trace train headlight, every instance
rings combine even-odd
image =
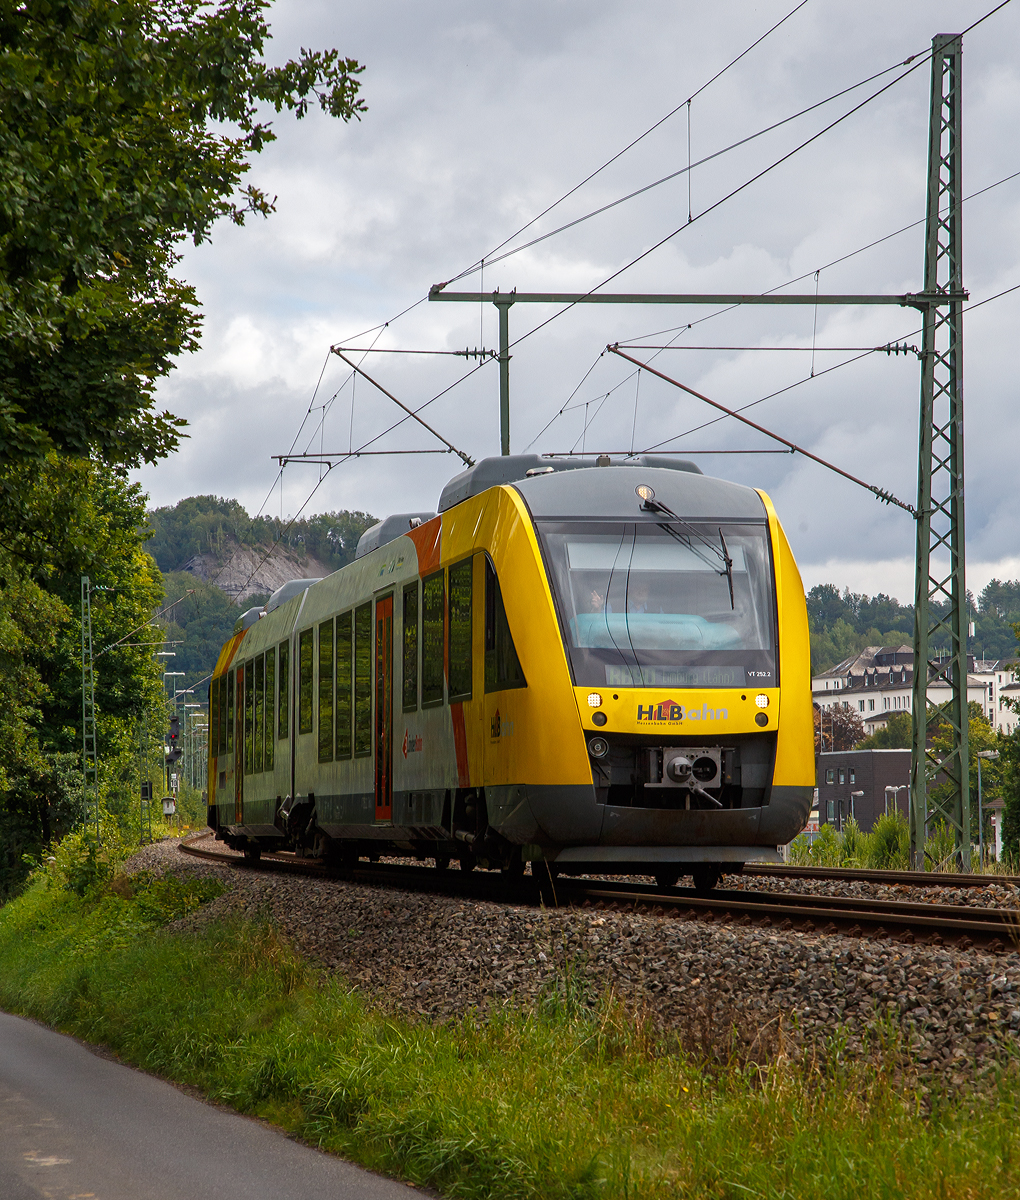
[[[588,695],[587,700],[588,706],[591,708],[600,708],[602,704],[602,695],[596,692],[593,692]]]
[[[654,499],[655,494],[654,490],[651,486],[644,484],[639,484],[635,489],[636,495],[644,502],[648,502]]]
[[[609,745],[606,739],[599,737],[594,737],[588,743],[588,747],[591,757],[598,759],[604,758],[609,753]]]
[[[755,698],[755,703],[758,708],[763,709],[769,707],[769,697],[765,694],[758,694]]]

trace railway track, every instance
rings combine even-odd
[[[923,886],[949,888],[968,888],[983,887],[995,884],[1008,884],[1020,888],[1020,876],[970,873],[930,872],[878,869],[862,869],[834,868],[763,864],[746,864],[742,874],[750,876],[766,876],[795,879],[812,879],[849,882],[855,881],[895,885]]]
[[[1020,910],[816,895],[716,890],[706,896],[684,888],[665,889],[627,882],[592,882],[561,877],[544,881],[531,877],[511,882],[494,872],[438,871],[432,867],[361,863],[342,876],[355,883],[420,891],[430,891],[482,900],[635,911],[652,911],[660,915],[703,922],[841,935],[913,944],[952,945],[961,950],[976,948],[997,953],[1015,952],[1020,944]],[[323,863],[284,853],[263,856],[257,868],[238,854],[199,845],[211,837],[207,834],[180,844],[181,851],[208,861],[219,861],[238,869],[264,869],[323,878],[336,877]],[[807,874],[791,878],[859,878],[863,875],[897,876],[921,874],[905,872],[848,872],[822,876],[810,867]]]

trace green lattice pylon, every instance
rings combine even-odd
[[[961,101],[962,36],[942,33],[933,38],[927,193],[924,296],[932,299],[923,309],[917,538],[916,542],[913,737],[911,768],[911,857],[914,868],[923,869],[926,825],[941,817],[954,832],[957,869],[970,870],[970,822],[968,740],[963,427],[963,335]],[[929,727],[947,726],[952,746],[940,759],[928,746]],[[928,690],[933,686],[948,699],[929,711]],[[940,785],[930,798],[926,792],[929,777]]]

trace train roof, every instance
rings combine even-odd
[[[651,484],[657,495],[680,515],[691,519],[763,521],[767,513],[755,489],[704,475],[695,463],[660,455],[640,455],[611,464],[607,459],[590,460],[540,457],[537,453],[486,458],[451,479],[443,489],[438,506],[439,514],[491,488],[511,484],[517,488],[534,516],[564,518],[620,518],[639,514],[639,503],[633,489],[643,482]],[[393,514],[371,526],[361,535],[354,558],[358,559],[437,515],[431,512]]]
[[[442,491],[438,507],[440,513],[495,486],[519,482],[530,478],[611,465],[608,456],[603,456],[593,461],[576,458],[559,458],[543,457],[536,454],[522,454],[486,458],[451,479]],[[661,455],[639,455],[632,459],[622,460],[615,465],[631,467],[651,467],[701,475],[700,468],[692,462]]]
[[[684,517],[729,520],[764,520],[764,504],[755,489],[704,475],[693,462],[660,455],[642,455],[612,463],[607,457],[591,460],[544,458],[537,455],[513,455],[486,459],[451,479],[443,490],[438,507],[440,513],[494,486],[512,484],[524,498],[534,517],[618,518],[638,511],[634,488],[645,481],[651,485],[660,499]]]
[[[754,489],[717,478],[654,466],[636,467],[614,466],[569,475],[557,473],[527,478],[514,484],[534,518],[573,519],[656,520],[655,514],[643,513],[635,488],[643,484],[651,486],[657,499],[667,505],[679,516],[690,520],[763,522],[767,517],[763,501]]]

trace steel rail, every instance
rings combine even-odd
[[[707,896],[690,889],[661,889],[654,885],[587,881],[567,877],[511,879],[495,872],[438,871],[434,868],[392,864],[355,865],[337,874],[317,860],[302,860],[286,852],[263,856],[259,863],[274,870],[320,877],[338,877],[357,884],[439,892],[494,902],[631,911],[650,910],[657,914],[704,922],[829,934],[934,945],[955,944],[958,949],[977,947],[994,953],[1014,951],[1020,946],[1020,910],[812,895],[716,891]],[[239,853],[200,849],[196,843],[211,836],[207,834],[180,845],[181,852],[243,868],[255,868]]]
[[[994,884],[1005,884],[1020,888],[1020,876],[970,873],[930,872],[905,870],[840,868],[749,863],[744,866],[743,874],[751,875],[854,882],[855,881],[896,885],[969,888],[990,886]]]

